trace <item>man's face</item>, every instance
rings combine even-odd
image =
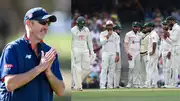
[[[30,21],[32,22],[32,29],[31,27],[32,33],[35,39],[36,38],[38,40],[42,40],[45,36],[48,30],[48,25],[51,23],[47,20],[37,21],[32,20],[34,21]]]
[[[163,25],[163,29],[166,30],[168,30],[168,25]]]
[[[113,25],[109,24],[110,25],[106,25],[106,28],[108,31],[113,30]]]
[[[139,31],[140,27],[138,26],[134,26],[133,25],[132,30],[135,32]]]
[[[118,29],[116,31],[119,35],[121,31],[122,30]]]
[[[151,32],[151,29],[153,28],[149,27],[146,27],[146,32]]]
[[[145,35],[147,32],[146,28],[143,28],[142,31]]]
[[[174,24],[172,20],[171,20],[169,22],[168,20],[168,25],[171,29],[172,28]]]

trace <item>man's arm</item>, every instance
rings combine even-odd
[[[48,67],[45,71],[46,76],[50,85],[53,90],[58,96],[62,96],[62,95],[64,91],[65,87],[62,77],[60,70],[60,64],[59,66],[58,55],[57,57],[56,52],[53,48],[52,51],[47,52],[45,56],[47,57],[51,57],[52,59],[53,60],[49,62]]]
[[[19,88],[24,85],[28,83],[32,80],[43,71],[48,67],[47,64],[48,66],[48,61],[44,58],[44,54],[42,51],[41,61],[39,65],[27,72],[21,74],[17,74],[13,69],[16,68],[16,69],[18,68],[16,64],[11,64],[13,65],[12,66],[14,65],[14,67],[9,68],[11,69],[5,69],[8,67],[3,67],[3,72],[2,70],[1,78],[3,78],[5,83],[5,85],[8,91],[10,91],[10,92],[15,90],[15,89]],[[14,58],[10,58],[8,57],[12,56],[13,51],[12,50],[8,50],[7,54],[5,51],[6,58],[4,57],[5,58],[4,61],[0,61],[3,62],[8,63],[12,63],[13,60],[10,60]]]
[[[46,75],[50,84],[51,87],[56,94],[56,95],[61,96],[62,96],[63,93],[65,89],[65,86],[63,80],[59,80],[52,72],[53,71],[50,71],[46,72]]]
[[[7,90],[11,92],[18,88],[19,88],[24,85],[28,83],[32,80],[43,71],[39,69],[41,67],[38,66],[25,73],[20,74],[8,75],[4,77],[5,87],[6,85]]]
[[[128,53],[129,47],[129,38],[127,34],[126,33],[124,41],[124,45],[125,53],[128,54],[129,52]]]
[[[120,52],[120,38],[117,34],[116,46],[116,56],[119,56]]]
[[[157,44],[159,40],[159,37],[157,33],[155,33],[151,36],[152,38],[152,52],[151,50],[150,55],[153,55],[156,51]]]
[[[91,54],[94,54],[92,41],[91,36],[89,30],[88,31],[87,42],[88,48]]]
[[[172,43],[177,41],[178,39],[179,41],[180,35],[179,36],[180,30],[175,30],[171,33],[173,34],[170,34],[170,36],[166,38],[166,40],[169,44],[173,44]]]
[[[103,45],[107,43],[108,42],[108,38],[109,38],[111,34],[109,34],[105,36],[104,37],[104,32],[101,32],[100,35],[100,41],[101,45]]]

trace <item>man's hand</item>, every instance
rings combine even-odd
[[[150,56],[154,55],[155,51],[154,53],[153,51],[149,53]]]
[[[56,57],[56,53],[57,54],[54,48],[53,50],[52,47],[45,55],[46,59],[47,57],[48,63],[48,67],[45,71],[45,72],[49,72],[51,69],[52,64],[54,61]]]
[[[94,62],[96,58],[96,54],[94,53],[93,52],[90,56],[90,64],[94,64],[92,63]]]
[[[109,38],[112,34],[112,32],[114,31],[110,30],[109,29],[108,34],[106,37],[108,40]]]
[[[131,56],[128,52],[127,56],[128,54],[128,60],[132,60],[132,54]]]
[[[40,63],[36,68],[41,72],[42,72],[48,68],[48,63],[49,65],[47,58],[45,56],[43,51],[41,51],[41,58]]]
[[[119,60],[119,56],[116,55],[115,59],[115,63],[117,63]]]
[[[171,57],[171,52],[168,52],[167,56],[166,56],[169,60]]]
[[[170,35],[168,31],[164,31],[164,36],[163,34],[164,38],[165,39],[170,36]]]

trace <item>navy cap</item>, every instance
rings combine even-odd
[[[37,8],[33,8],[27,11],[24,17],[24,25],[26,22],[26,20],[37,20],[38,21],[43,20],[49,18],[50,22],[56,22],[57,19],[55,15],[49,15],[47,11],[41,7],[35,7]]]

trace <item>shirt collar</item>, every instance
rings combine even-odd
[[[29,44],[30,44],[30,45],[33,51],[36,47],[33,47],[28,37],[27,38],[27,34],[24,34],[23,37],[25,41]],[[42,45],[40,44],[43,43],[43,40],[41,40],[37,45],[37,48]]]

